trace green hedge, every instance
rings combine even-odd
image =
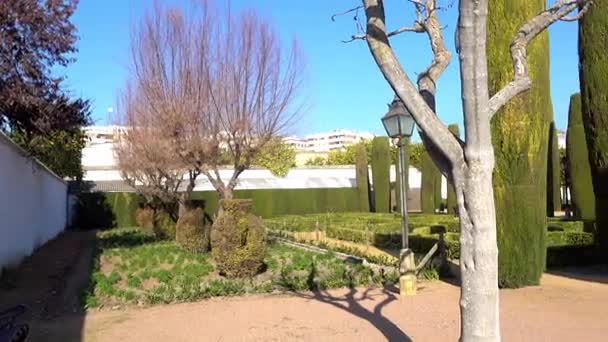
[[[597,237],[603,253],[604,261],[608,261],[608,76],[608,56],[606,52],[608,41],[608,1],[604,0],[595,1],[590,11],[583,16],[579,23],[579,49],[580,83],[582,106],[582,119],[585,129],[589,160],[595,196]]]
[[[552,119],[549,72],[549,42],[548,33],[544,32],[535,38],[528,47],[528,60],[532,83],[530,90],[513,99],[492,118],[491,125],[495,159],[495,167],[493,175],[493,183],[496,211],[499,275],[499,282],[502,287],[519,287],[538,284],[546,264],[546,193],[548,138],[549,125]],[[514,36],[521,25],[546,8],[546,0],[490,0],[488,6],[487,52],[488,58],[488,83],[490,95],[494,95],[513,79],[513,66],[509,49]]]
[[[552,218],[555,214],[555,211],[561,210],[561,168],[557,132],[554,122],[551,122],[549,132],[547,176],[547,216]]]
[[[570,102],[566,143],[567,164],[570,175],[572,206],[575,218],[587,221],[595,220],[595,197],[593,187],[586,137],[582,119],[582,107],[580,94],[571,95]]]
[[[253,213],[264,218],[279,215],[350,211],[356,211],[360,210],[357,188],[320,188],[318,189],[287,189],[239,190],[235,191],[235,198],[248,198],[253,199],[254,203]],[[77,215],[76,226],[84,228],[136,227],[135,214],[139,202],[138,197],[135,193],[118,192],[116,193],[84,193],[79,195],[80,200],[77,209]],[[192,200],[205,200],[205,212],[212,216],[217,212],[218,206],[217,194],[214,190],[207,192],[193,192]]]
[[[435,167],[434,163],[426,151],[424,151],[421,156],[421,188],[420,192],[421,200],[421,209],[423,213],[428,214],[434,214],[436,209],[435,204],[436,203],[435,198],[436,194],[435,190],[436,180]]]
[[[374,200],[374,212],[390,213],[390,172],[391,158],[389,140],[387,137],[375,137],[372,141],[372,156],[371,160]]]
[[[447,210],[448,214],[455,215],[458,210],[458,206],[457,202],[456,195],[453,183],[448,181],[447,188]],[[448,128],[452,134],[453,134],[460,139],[459,127],[457,124],[452,124],[448,126]]]
[[[74,225],[80,228],[89,229],[120,227],[131,227],[136,226],[135,212],[138,207],[139,199],[137,195],[133,193],[83,193],[78,195],[78,199],[76,205],[76,215]]]
[[[329,214],[295,215],[287,215],[266,219],[265,223],[270,230],[282,236],[288,236],[294,232],[307,232],[314,231],[318,221],[318,229],[326,232],[327,237],[347,241],[363,244],[369,243],[377,247],[397,250],[401,245],[401,240],[399,216],[392,214],[333,213]],[[547,260],[546,267],[554,267],[570,265],[582,265],[596,263],[598,258],[594,258],[596,250],[593,234],[585,232],[585,222],[550,218],[547,229]],[[459,259],[460,251],[458,227],[458,218],[447,215],[429,215],[411,214],[409,218],[411,231],[409,237],[410,248],[417,254],[426,254],[435,243],[439,241],[438,228],[446,230],[444,238],[449,259]]]
[[[370,205],[369,196],[370,192],[369,175],[369,169],[367,156],[367,152],[364,144],[358,144],[356,151],[356,180],[360,207],[360,211],[365,212],[370,212]]]

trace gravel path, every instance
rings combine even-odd
[[[160,306],[143,309],[91,312],[84,318],[84,336],[60,334],[69,330],[70,320],[57,321],[46,327],[45,341],[54,336],[59,341],[220,341],[380,341],[389,340],[444,341],[457,341],[459,329],[458,287],[443,282],[421,283],[418,296],[400,300],[389,290],[341,290],[328,293],[260,296],[208,300],[197,303]],[[540,287],[501,291],[501,325],[503,341],[607,341],[608,331],[608,285],[598,282],[581,281],[566,277],[546,274]]]

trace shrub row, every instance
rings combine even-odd
[[[254,200],[253,214],[263,217],[269,217],[278,215],[305,214],[328,212],[358,211],[360,207],[357,188],[320,188],[318,189],[277,189],[239,190],[235,191],[235,197],[242,199],[250,198]],[[134,193],[123,192],[107,193],[96,192],[78,194],[78,201],[76,205],[76,217],[75,226],[83,228],[133,227],[137,225],[135,212],[140,202],[139,197]],[[193,200],[204,200],[207,214],[211,216],[217,212],[218,206],[218,197],[215,191],[193,192]]]
[[[325,232],[326,236],[330,238],[362,244],[368,244],[383,248],[399,249],[401,245],[400,225],[397,217],[393,215],[342,213],[328,215],[324,214],[300,216],[285,216],[264,220],[269,228],[288,237],[294,237],[293,232],[310,232],[315,230],[318,222],[318,229]],[[553,218],[549,220],[547,236],[547,267],[552,267],[568,265],[579,260],[579,264],[592,262],[593,251],[595,247],[593,234],[584,231],[585,222],[579,221],[562,220]],[[447,229],[444,238],[447,254],[450,259],[456,259],[460,257],[459,235],[457,230],[451,230],[446,224],[437,224],[436,222],[446,222],[453,227],[457,227],[457,220],[446,215],[412,215],[411,220],[409,241],[410,247],[416,254],[426,254],[439,239],[438,228]],[[374,221],[373,225],[365,223]]]

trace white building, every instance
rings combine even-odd
[[[308,152],[328,152],[334,150],[338,150],[365,140],[373,139],[374,135],[367,132],[358,132],[342,129],[338,129],[332,131],[313,134],[300,139],[295,137],[288,137],[284,139],[285,143],[294,147],[297,151]]]

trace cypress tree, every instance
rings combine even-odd
[[[533,82],[531,89],[513,100],[492,118],[492,133],[495,152],[495,168],[493,176],[497,224],[497,236],[499,251],[499,285],[503,287],[518,287],[538,284],[546,263],[546,188],[548,131],[551,111],[549,79],[549,63],[548,36],[546,32],[534,39],[527,50],[530,74]],[[489,85],[490,94],[494,94],[513,79],[512,61],[509,48],[512,40],[520,26],[540,12],[545,9],[545,0],[490,0],[489,5],[487,44]]]
[[[442,200],[442,194],[441,190],[442,182],[442,175],[439,170],[433,162],[434,180],[434,191],[435,209],[439,209],[441,208]]]
[[[423,213],[430,214],[435,214],[435,176],[434,171],[435,167],[434,163],[426,151],[421,154],[421,188],[420,192],[421,200],[421,209]]]
[[[391,159],[389,141],[388,137],[375,137],[372,142],[372,171],[374,194],[374,206],[375,212],[390,212],[390,171]]]
[[[406,192],[406,196],[409,192],[409,168],[410,164],[409,155],[409,139],[404,138],[403,141],[404,147],[403,145],[404,151],[405,176],[406,182],[405,186]],[[400,194],[401,184],[401,180],[399,176],[399,160],[397,155],[395,167],[396,174],[395,191],[395,203],[396,211],[400,213],[401,199]],[[397,148],[396,152],[398,155],[399,151]]]
[[[579,35],[580,81],[583,123],[585,127],[585,132],[595,196],[597,237],[605,257],[608,261],[608,76],[608,56],[607,52],[608,36],[608,0],[596,0],[589,12],[584,15],[579,24]]]
[[[448,214],[455,215],[457,214],[457,209],[456,194],[454,188],[453,182],[448,182],[447,191],[447,208]],[[456,124],[452,124],[447,127],[456,137],[460,137],[459,130],[459,126]]]
[[[582,120],[581,97],[579,93],[571,96],[570,103],[566,144],[566,150],[568,167],[570,174],[570,181],[573,213],[575,218],[581,220],[589,222],[595,220],[595,200],[590,166],[589,163],[587,144]]]
[[[370,212],[369,199],[369,181],[368,166],[367,153],[364,144],[358,144],[356,151],[356,180],[358,193],[359,207],[360,212]]]
[[[561,210],[561,197],[560,193],[561,187],[561,170],[557,132],[554,122],[551,122],[549,130],[549,142],[548,146],[549,150],[548,157],[547,188],[547,216],[551,217],[555,217],[555,211]]]

